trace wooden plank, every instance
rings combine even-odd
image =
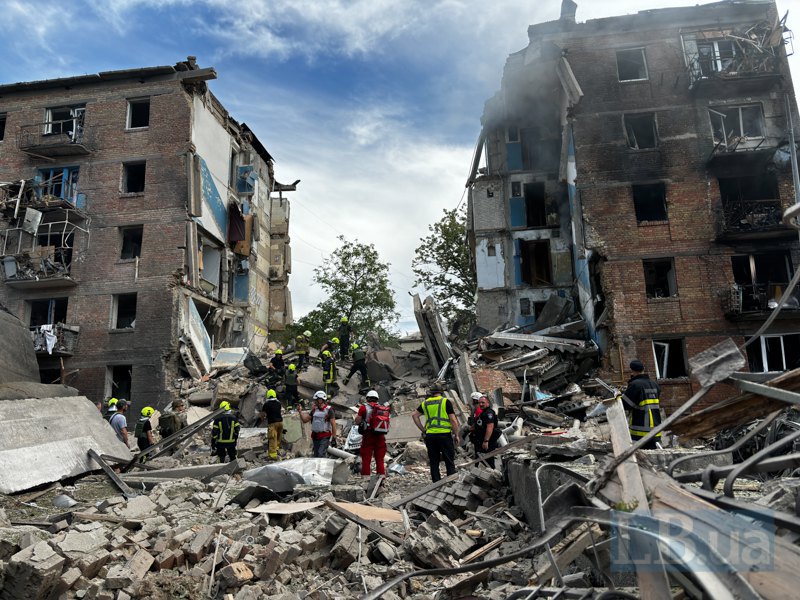
[[[340,501],[335,501],[336,504],[357,515],[364,519],[384,522],[403,523],[402,513],[400,511],[367,505]]]
[[[487,554],[502,544],[506,538],[502,535],[478,549],[463,557],[460,561],[460,565],[468,564]]]
[[[589,523],[583,523],[552,548],[552,553],[555,558],[559,571],[563,573],[571,563],[575,560],[588,548],[593,544],[593,540],[602,539],[604,535],[599,526],[593,524],[590,531]],[[556,572],[551,562],[547,561],[546,565],[533,574],[532,582],[536,584],[544,584],[550,579],[556,576]]]
[[[325,505],[346,518],[362,526],[367,528],[393,543],[399,546],[403,544],[403,539],[397,535],[374,522],[362,518],[336,503],[330,500],[325,500]]]
[[[292,502],[288,503],[274,502],[265,503],[251,508],[244,508],[247,512],[255,514],[265,514],[288,515],[315,509],[323,505],[322,501],[315,501],[311,502]]]

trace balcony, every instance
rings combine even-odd
[[[52,159],[63,157],[87,155],[91,153],[90,137],[93,132],[85,126],[82,118],[71,118],[68,119],[31,124],[21,126],[17,136],[17,148],[30,156],[39,158]]]
[[[774,309],[787,286],[789,282],[747,285],[732,285],[722,297],[723,310],[728,319],[734,321],[763,320],[766,314]],[[782,309],[778,317],[780,319],[800,319],[800,290],[795,290]]]
[[[782,206],[780,200],[774,199],[763,200],[735,201],[723,202],[722,207],[719,211],[717,241],[723,243],[750,240],[771,239],[769,240],[795,238],[797,233],[782,222]]]
[[[37,355],[65,356],[72,356],[77,344],[80,327],[61,323],[30,327],[31,335],[35,351]]]

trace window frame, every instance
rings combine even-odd
[[[119,227],[120,239],[120,253],[119,260],[127,261],[128,260],[134,260],[141,257],[143,243],[144,225],[128,225]],[[137,255],[128,257],[124,256],[125,244],[125,235],[126,231],[134,231],[139,230],[139,249]]]
[[[623,131],[626,143],[629,150],[634,150],[638,151],[645,150],[654,150],[659,148],[660,143],[656,112],[650,112],[643,112],[623,113],[622,117]],[[643,118],[644,117],[652,117],[652,131],[654,142],[652,146],[639,147],[637,139],[636,146],[632,145],[632,140],[629,134],[628,124],[629,120],[634,120]],[[633,139],[635,140],[635,135]]]
[[[140,160],[136,161],[122,162],[122,169],[120,185],[120,193],[132,195],[140,195],[144,194],[146,190],[147,164],[147,160]],[[144,167],[144,171],[142,179],[142,185],[141,190],[134,191],[128,190],[128,171],[130,167],[141,165]]]
[[[623,83],[634,82],[649,81],[649,70],[648,68],[645,47],[640,47],[617,49],[615,52],[618,82]],[[619,58],[621,53],[638,51],[639,51],[641,56],[645,74],[644,78],[621,79],[619,65],[620,63]]]
[[[80,179],[80,165],[73,165],[75,166],[47,167],[37,169],[37,174],[41,176],[42,180],[44,187],[41,188],[43,193],[61,198],[69,201],[73,204],[77,204],[78,190]],[[55,194],[52,190],[56,185],[60,186],[61,190],[59,194]],[[61,170],[59,182],[57,184],[53,181]],[[66,194],[69,189],[70,195]],[[51,183],[44,185],[48,181]]]
[[[0,142],[3,142],[5,138],[5,132],[7,127],[8,117],[8,113],[4,112],[0,112]]]
[[[644,289],[647,300],[660,300],[670,298],[679,298],[679,292],[677,282],[677,275],[674,257],[661,257],[663,258],[642,259],[643,272],[644,278],[645,289]],[[667,275],[668,295],[664,296],[650,295],[648,292],[648,280],[647,276],[648,268],[648,263],[665,263],[670,262],[672,276]]]
[[[112,297],[111,313],[110,315],[109,330],[114,331],[134,331],[136,328],[136,322],[139,305],[137,292],[129,292],[125,293],[114,294]],[[122,297],[132,297],[136,300],[132,323],[130,326],[124,327],[119,327],[119,304]]]
[[[727,138],[726,126],[728,115],[721,111],[730,111],[735,110],[738,115],[738,121],[737,126],[740,138],[745,137],[745,143],[752,141],[756,141],[760,142],[766,138],[766,124],[763,107],[762,103],[749,103],[745,104],[722,106],[708,106],[709,121],[712,143],[715,147],[722,144],[728,150],[730,145]],[[743,114],[742,109],[747,109],[749,108],[757,108],[759,113],[758,118],[759,127],[762,135],[743,136],[744,127]],[[720,120],[723,127],[722,129],[725,139],[719,140],[717,138],[714,122],[715,118]]]
[[[653,354],[655,373],[657,380],[669,380],[689,377],[689,371],[687,362],[686,337],[676,337],[674,338],[655,338],[651,340],[651,346]],[[670,343],[679,342],[682,350],[683,366],[683,374],[669,376],[668,370],[669,368],[669,359]],[[663,358],[663,365],[659,363],[658,354],[656,348],[658,343],[665,346],[665,350]],[[662,373],[662,365],[664,368]]]
[[[75,142],[82,137],[82,132],[78,129],[83,127],[85,121],[86,107],[85,103],[80,104],[53,106],[45,108],[45,119],[42,132],[45,135],[65,135],[69,133],[64,131],[64,122],[71,120],[73,121],[73,128],[71,137]],[[53,111],[58,111],[69,110],[71,116],[66,119],[60,119],[59,131],[54,131],[54,126]]]
[[[126,130],[140,130],[149,128],[150,124],[150,117],[151,99],[150,95],[145,97],[129,98],[127,101]],[[133,109],[133,104],[144,104],[145,102],[148,106],[148,112],[147,125],[134,126],[132,125]]]

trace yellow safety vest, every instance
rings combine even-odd
[[[451,433],[453,429],[446,411],[446,405],[447,399],[442,396],[435,396],[426,399],[422,404],[423,413],[426,417],[425,430],[425,434],[447,433]]]

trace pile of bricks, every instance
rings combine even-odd
[[[458,480],[445,485],[422,496],[412,501],[412,505],[416,508],[431,513],[437,511],[454,517],[465,510],[474,511],[501,490],[503,481],[501,473],[492,469],[483,468],[476,465],[467,470],[461,471]]]

